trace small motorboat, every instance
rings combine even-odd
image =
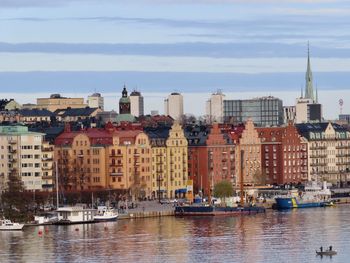
[[[6,219],[2,219],[1,221],[0,219],[0,230],[10,230],[8,231],[17,230],[22,230],[24,226],[24,224],[15,223],[10,221],[11,220]]]
[[[97,212],[98,213],[94,216],[94,220],[95,222],[108,221],[116,221],[118,217],[118,212],[114,211],[112,208],[104,206],[99,206]]]
[[[333,256],[337,254],[337,251],[333,250],[328,250],[324,251],[316,251],[316,254],[320,256]]]

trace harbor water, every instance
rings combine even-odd
[[[0,232],[0,262],[350,262],[350,205],[340,205],[336,207],[301,209],[285,211],[268,211],[264,214],[240,217],[170,217],[121,220],[115,222],[80,225],[33,227],[27,227],[21,232]],[[331,258],[316,256],[315,250],[321,246],[325,248],[331,245],[339,253]]]

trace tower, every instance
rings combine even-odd
[[[130,99],[129,99],[125,84],[122,92],[122,96],[119,101],[119,114],[130,114]]]
[[[310,60],[309,43],[308,44],[308,52],[307,65],[307,69],[305,77],[306,81],[305,92],[305,99],[310,99],[314,102],[315,101],[313,87],[313,78],[311,68]]]

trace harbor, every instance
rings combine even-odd
[[[349,205],[341,205],[330,208],[315,208],[280,211],[269,209],[264,213],[251,216],[227,217],[176,217],[170,216],[124,220],[118,220],[114,222],[91,224],[39,226],[24,227],[24,231],[16,232],[0,232],[0,237],[4,242],[0,242],[0,256],[3,262],[72,262],[76,261],[97,262],[200,262],[204,260],[209,262],[320,262],[320,256],[316,256],[315,250],[322,246],[332,245],[338,253],[334,258],[335,262],[346,262],[350,255],[348,250],[350,225],[350,212]]]

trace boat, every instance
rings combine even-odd
[[[247,215],[251,214],[264,213],[266,208],[262,207],[251,206],[235,207],[222,207],[211,205],[206,205],[194,204],[196,205],[180,206],[176,206],[175,209],[175,216],[230,216]]]
[[[11,222],[12,221],[7,219],[3,219],[1,220],[0,221],[0,230],[6,230],[10,231],[15,230],[22,230],[24,226],[24,224],[22,224]]]
[[[34,218],[34,220],[35,224],[40,225],[49,225],[54,223],[58,221],[58,218],[56,213],[43,213],[39,215],[36,215]]]
[[[305,186],[305,192],[299,192],[299,195],[294,196],[290,194],[286,196],[277,197],[275,198],[276,204],[277,209],[284,209],[303,208],[322,207],[329,206],[330,202],[328,200],[331,196],[331,191],[327,187],[327,183],[323,181],[323,187],[321,187],[315,182],[311,182]]]
[[[109,221],[116,221],[118,217],[118,212],[117,212],[113,209],[109,207],[105,206],[98,206],[97,213],[94,217],[94,221],[96,222]]]
[[[53,224],[69,224],[88,223],[93,223],[94,221],[94,216],[97,210],[93,209],[86,209],[82,207],[72,206],[74,207],[61,207],[57,209],[58,216],[58,220]]]
[[[316,254],[320,256],[333,256],[337,254],[337,251],[335,250],[328,250],[324,251],[316,251]]]

